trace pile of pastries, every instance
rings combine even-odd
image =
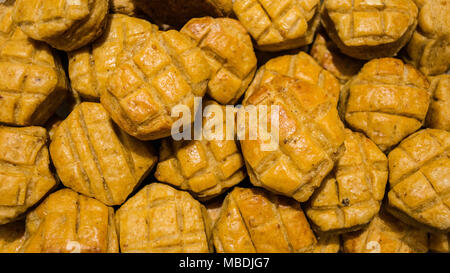
[[[221,252],[312,252],[317,253],[450,252],[450,0],[53,0],[8,0],[0,2],[0,252]],[[184,105],[194,113],[197,97],[203,97],[203,108],[230,105],[279,106],[279,138],[275,150],[262,149],[265,139],[175,140],[171,135],[173,125],[180,121],[171,112],[174,106]],[[182,119],[189,124],[193,122],[195,114]]]

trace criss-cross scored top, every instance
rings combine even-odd
[[[54,164],[60,178],[64,185],[88,196],[93,197],[110,206],[122,204],[128,196],[156,163],[156,157],[145,144],[130,136],[115,126],[104,108],[98,103],[84,102],[75,108],[66,120],[61,123],[53,135],[50,150]]]
[[[344,139],[344,126],[340,120],[333,101],[321,87],[303,81],[283,76],[276,76],[269,82],[263,85],[247,99],[245,105],[279,105],[279,147],[274,151],[262,151],[261,146],[265,140],[260,137],[256,140],[242,140],[241,145],[251,182],[255,185],[264,187],[281,194],[292,197],[301,202],[306,201],[320,184],[325,177],[332,169],[336,160],[342,152]],[[270,128],[270,123],[266,128]]]
[[[450,232],[450,132],[434,129],[426,129],[418,132],[401,142],[389,155],[389,180],[391,189],[388,195],[389,199],[389,205],[412,218],[418,222],[426,225],[432,228],[446,232]]]
[[[314,250],[317,241],[313,233],[299,204],[294,200],[272,194],[260,189],[236,188],[226,197],[219,217],[213,229],[215,247],[217,252],[223,253],[240,252],[250,253],[259,252],[263,253],[270,252],[310,252]]]
[[[332,174],[324,181],[319,189],[317,189],[311,198],[310,206],[305,210],[314,225],[323,231],[328,231],[332,230],[337,231],[346,230],[359,227],[369,222],[377,213],[380,208],[381,202],[384,196],[388,175],[388,165],[386,156],[380,150],[376,145],[362,134],[352,132],[346,128],[345,137],[345,151],[342,156],[337,162]]]
[[[352,253],[423,253],[428,251],[428,235],[426,231],[404,224],[396,218],[381,210],[380,214],[373,219],[368,226],[357,232],[343,234],[344,246],[344,251]]]
[[[15,11],[19,25],[28,33],[33,33],[33,36],[42,37],[51,37],[66,31],[78,20],[81,20],[90,14],[89,5],[91,0],[16,0],[16,11]]]
[[[193,253],[202,252],[210,252],[211,250],[209,243],[210,237],[209,223],[207,219],[206,210],[202,205],[186,192],[182,191],[178,191],[167,185],[156,183],[152,183],[141,190],[135,196],[130,199],[117,211],[116,218],[120,240],[120,247],[122,252],[136,252],[157,253],[166,252],[170,253],[177,252]]]
[[[166,182],[182,189],[187,189],[200,198],[209,198],[219,194],[243,180],[246,176],[243,169],[244,163],[234,140],[220,140],[208,141],[204,140],[200,141],[195,140],[191,141],[179,141],[163,140],[162,144],[161,157],[156,171],[155,176],[159,181]]]
[[[0,107],[2,110],[0,113],[0,122],[15,125],[36,125],[45,122],[59,104],[66,92],[67,84],[64,72],[60,64],[56,61],[50,47],[42,43],[31,40],[18,28],[12,23],[12,7],[1,4],[0,9],[0,74],[5,76],[0,78]]]
[[[404,138],[421,127],[424,122],[429,105],[430,97],[428,89],[429,85],[427,80],[420,72],[410,65],[404,64],[401,60],[392,58],[382,58],[373,60],[365,64],[359,74],[352,79],[341,92],[340,111],[351,128],[358,131],[362,131],[384,151],[389,149],[398,143]]]
[[[203,18],[193,19],[186,24],[181,31],[194,39],[198,47],[200,47],[205,54],[206,58],[212,69],[212,75],[208,85],[208,94],[214,99],[222,104],[235,104],[245,91],[250,83],[256,70],[257,59],[254,53],[251,39],[244,27],[238,21],[227,18],[217,18],[205,17]]]
[[[110,79],[111,80],[106,92],[101,97],[101,101],[112,117],[126,132],[142,140],[148,140],[162,138],[170,135],[170,131],[174,120],[171,116],[172,107],[179,104],[188,106],[193,114],[194,106],[194,96],[201,96],[205,94],[210,72],[209,66],[200,50],[191,39],[184,34],[173,30],[165,32],[157,32],[131,49],[124,51],[123,55]]]
[[[244,101],[249,97],[264,83],[268,82],[277,75],[287,76],[314,84],[315,84],[322,88],[333,101],[335,105],[337,105],[340,89],[340,82],[331,73],[322,67],[309,55],[302,51],[295,55],[287,55],[271,59],[259,69],[251,84],[246,92]]]
[[[308,39],[312,39],[313,31],[310,30],[316,27],[318,19],[317,13],[320,0],[281,0],[277,1],[267,0],[236,0],[233,5],[233,9],[240,22],[244,25],[260,47],[275,48],[278,44],[278,48],[291,44],[298,46],[306,45]]]
[[[447,0],[421,1],[416,0],[416,4],[421,8],[418,17],[418,25],[413,35],[406,48],[409,56],[413,64],[426,75],[437,75],[446,73],[450,68],[450,40],[450,22],[449,18],[450,10],[450,6]]]
[[[30,37],[37,40],[46,42],[55,48],[66,51],[72,51],[78,49],[99,37],[102,33],[106,24],[106,20],[108,11],[108,0],[15,0],[13,18],[15,23]]]
[[[157,30],[157,26],[153,25],[147,21],[119,14],[110,14],[108,20],[108,24],[102,37],[97,40],[92,44],[82,48],[82,49],[68,53],[69,57],[69,74],[71,81],[72,88],[83,96],[92,99],[99,99],[101,93],[106,91],[107,84],[110,76],[117,64],[117,59],[121,52],[132,46]]]
[[[33,211],[27,217],[27,229],[25,234],[26,238],[19,252],[32,253],[71,253],[75,252],[92,253],[118,253],[118,242],[114,222],[114,209],[106,206],[97,200],[76,193],[69,189],[63,189],[51,195]]]
[[[432,94],[432,98],[427,116],[426,127],[445,130],[450,131],[450,75],[444,74],[431,78],[430,90]]]
[[[49,157],[46,145],[47,139],[47,134],[44,128],[36,127],[28,127],[22,128],[4,127],[0,126],[0,225],[10,221],[40,200],[57,183],[49,169]]]
[[[362,46],[369,45],[373,46],[396,41],[405,34],[408,29],[415,24],[418,11],[414,3],[410,0],[327,0],[324,2],[326,14],[331,20],[341,41],[348,46]]]

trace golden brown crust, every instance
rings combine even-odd
[[[418,25],[412,37],[407,46],[407,52],[413,64],[426,75],[437,75],[447,72],[450,68],[450,21],[448,17],[450,13],[450,6],[447,0],[426,0],[419,3],[420,10],[418,20]]]
[[[96,200],[79,194],[69,189],[63,189],[52,194],[48,197],[34,210],[27,215],[26,224],[25,241],[19,252],[32,253],[113,253],[118,252],[118,242],[114,222],[114,212],[113,208],[108,207]]]
[[[450,234],[446,233],[430,233],[429,243],[429,247],[430,251],[437,252],[446,253],[450,253]]]
[[[320,186],[321,182],[332,169],[335,161],[339,158],[344,148],[344,126],[340,120],[334,103],[324,90],[318,86],[293,78],[281,76],[276,76],[270,82],[262,84],[246,101],[243,105],[279,105],[279,146],[273,151],[262,151],[262,144],[269,143],[260,136],[255,140],[241,140],[241,146],[250,180],[256,186],[260,186],[276,193],[291,197],[301,202],[307,201],[315,189]],[[246,126],[247,134],[249,126]],[[267,128],[271,127],[269,122]]]
[[[430,87],[432,98],[428,112],[426,122],[425,124],[427,128],[432,128],[445,130],[450,131],[450,75],[445,74],[430,78]]]
[[[310,54],[323,68],[331,73],[343,84],[359,72],[364,63],[363,61],[356,59],[350,57],[341,53],[337,46],[327,37],[325,33],[320,32],[316,34],[316,37],[311,47]]]
[[[404,140],[393,150],[388,154],[389,162],[389,178],[390,190],[388,194],[389,205],[388,209],[396,216],[407,223],[415,225],[419,227],[442,232],[450,232],[450,132],[436,129],[424,129],[410,136]]]
[[[213,231],[214,243],[217,252],[221,253],[242,252],[240,253],[263,252],[312,252],[316,243],[316,239],[299,204],[293,200],[275,195],[267,192],[261,189],[250,189],[236,187],[225,199],[219,218],[215,224]]]
[[[247,176],[244,167],[244,161],[235,140],[207,140],[204,135],[202,140],[186,140],[176,141],[171,138],[167,138],[162,140],[160,148],[160,160],[156,168],[155,177],[158,181],[164,182],[183,190],[189,190],[193,195],[201,200],[206,200],[214,197],[224,192],[229,188],[234,186],[240,182]],[[225,114],[225,107],[219,105],[213,101],[206,101],[204,110],[209,106],[219,106]],[[212,122],[206,116],[203,120],[204,129],[208,122]],[[226,138],[226,125],[224,122],[223,127],[223,137]]]
[[[28,209],[42,199],[56,184],[56,182],[49,168],[50,163],[47,145],[47,133],[45,129],[40,127],[26,127],[20,128],[0,126],[0,225],[13,221]]]
[[[150,146],[130,136],[115,126],[107,113],[100,103],[84,102],[75,108],[73,112],[59,125],[54,134],[50,147],[50,152],[59,177],[64,185],[87,196],[93,197],[107,205],[121,205],[129,195],[146,176],[157,162],[156,154]]]
[[[111,76],[106,92],[101,94],[101,102],[116,123],[129,134],[141,140],[151,140],[170,136],[172,124],[178,119],[171,117],[171,110],[174,105],[188,105],[192,115],[194,108],[194,96],[201,96],[205,94],[210,74],[210,68],[201,51],[187,35],[173,30],[165,32],[157,32],[142,40],[129,50],[123,51],[119,58],[117,67]]]
[[[53,114],[64,99],[67,93],[68,85],[64,71],[57,55],[50,47],[43,43],[31,40],[17,27],[12,23],[13,1],[8,1],[5,3],[0,4],[0,74],[3,75],[0,79],[0,122],[6,124],[23,126],[32,125],[42,125]]]
[[[379,215],[375,217],[367,227],[359,231],[348,233],[342,235],[344,252],[349,253],[423,253],[428,251],[428,235],[425,231],[412,227],[403,223],[394,217],[388,214],[382,210]]]
[[[210,242],[211,235],[209,218],[205,208],[188,193],[183,191],[179,191],[169,186],[158,183],[152,183],[142,189],[134,196],[127,201],[116,213],[116,224],[120,240],[120,248],[122,253],[139,252],[151,253],[156,252],[180,252],[185,253],[212,252],[212,246]]]
[[[287,55],[274,58],[268,61],[266,64],[259,68],[254,79],[245,94],[244,102],[264,83],[268,82],[277,75],[287,76],[313,84],[315,84],[324,89],[328,96],[332,99],[334,104],[336,105],[338,101],[340,89],[340,83],[331,73],[321,67],[311,56],[302,51],[295,55]]]
[[[235,0],[233,4],[233,11],[237,17],[255,40],[257,44],[257,48],[264,51],[278,51],[297,48],[311,43],[316,30],[320,22],[319,13],[320,0],[282,0],[278,1],[264,0]]]
[[[220,194],[244,179],[246,175],[243,169],[244,163],[240,154],[234,141],[194,141],[180,142],[164,139],[162,143],[160,152],[161,160],[158,165],[154,176],[160,181],[165,182],[184,190],[188,190],[195,196],[203,200],[212,198]],[[198,158],[198,162],[194,160]]]
[[[106,24],[106,18],[109,0],[16,0],[14,8],[14,13],[13,17],[15,22],[27,35],[36,40],[45,41],[53,47],[60,50],[69,51],[78,49],[93,41],[101,35]]]
[[[430,95],[428,90],[429,84],[426,78],[417,70],[410,65],[404,64],[401,60],[392,58],[373,59],[365,64],[357,76],[351,79],[342,89],[339,104],[339,110],[342,117],[353,130],[363,132],[383,151],[389,150],[407,136],[419,129],[424,123],[430,100]]]
[[[374,1],[362,0],[353,1],[349,0],[325,0],[321,12],[322,24],[327,31],[330,37],[345,54],[360,59],[369,59],[394,56],[409,40],[417,24],[417,18],[418,10],[415,4],[410,0],[376,0]]]
[[[0,225],[0,253],[18,253],[24,241],[25,237],[24,235],[25,231],[25,221],[22,220],[4,225]]]
[[[190,1],[182,0],[135,0],[136,5],[145,13],[150,17],[151,21],[159,25],[166,24],[178,28],[180,28],[192,18],[198,18],[207,16],[220,17],[228,16],[232,14],[232,0],[188,0]]]
[[[315,228],[322,232],[344,232],[353,231],[361,228],[371,220],[379,211],[384,194],[388,176],[388,162],[386,157],[376,145],[362,134],[352,132],[346,128],[345,133],[345,150],[342,156],[336,163],[333,173],[326,178],[322,183],[320,188],[315,191],[306,209],[306,213]]]
[[[100,94],[106,91],[107,83],[111,74],[116,66],[118,57],[123,50],[127,50],[141,40],[151,35],[157,30],[156,26],[144,20],[119,14],[108,15],[108,22],[105,31],[101,37],[91,44],[78,50],[68,53],[69,59],[69,74],[72,88],[83,97],[89,100],[99,100]]]
[[[226,18],[220,18],[204,17],[191,19],[183,28],[181,32],[190,36],[202,50],[205,54],[206,59],[211,67],[211,78],[208,84],[208,95],[217,101],[222,104],[235,104],[240,98],[247,88],[254,76],[257,62],[251,39],[244,27],[237,20]]]

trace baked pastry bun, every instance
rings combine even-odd
[[[337,45],[343,53],[352,57],[365,60],[376,58],[394,56],[410,39],[417,25],[417,21],[418,9],[412,0],[363,0],[359,1],[343,0],[324,0],[323,7],[321,13],[322,24],[326,30],[329,36]]]
[[[235,104],[243,94],[252,80],[256,70],[257,60],[253,49],[253,45],[250,37],[244,27],[236,20],[228,18],[220,18],[204,17],[202,18],[195,18],[191,20],[182,28],[181,32],[186,34],[192,38],[205,54],[206,59],[211,67],[211,78],[208,84],[207,94],[216,101],[222,104]]]
[[[224,17],[232,14],[232,8],[233,0],[188,0],[190,1],[182,0],[135,0],[136,5],[151,19],[151,21],[159,25],[167,24],[176,28],[180,28],[192,18],[198,18],[207,16],[218,17]]]
[[[50,47],[43,43],[31,40],[17,27],[13,23],[12,18],[14,1],[9,0],[0,4],[0,76],[0,119],[0,123],[18,126],[43,125],[50,116],[53,115],[64,99],[67,93],[68,85],[64,70],[56,53]]]
[[[311,56],[302,51],[294,55],[286,55],[274,58],[268,61],[262,66],[258,70],[251,84],[245,94],[244,102],[264,83],[270,82],[277,75],[287,76],[313,84],[317,85],[325,91],[328,96],[332,99],[334,106],[338,103],[340,89],[341,85],[335,76],[320,66]]]
[[[118,253],[118,242],[114,222],[114,212],[113,208],[108,207],[96,200],[79,194],[69,189],[62,189],[50,195],[35,209],[27,215],[26,224],[25,240],[19,251],[27,253]]]
[[[316,85],[307,82],[284,76],[275,76],[270,82],[262,84],[246,101],[243,105],[266,105],[270,111],[269,106],[279,105],[279,133],[278,146],[272,151],[263,150],[263,144],[268,144],[273,140],[265,140],[264,136],[259,134],[256,140],[252,140],[248,137],[240,142],[250,180],[253,185],[266,188],[270,191],[293,198],[300,202],[307,201],[326,176],[333,168],[334,164],[344,150],[344,127],[338,115],[334,102],[323,89]],[[266,128],[272,127],[270,121]],[[250,126],[246,126],[247,133]]]
[[[170,136],[171,132],[171,127],[178,118],[171,117],[171,110],[174,105],[187,105],[193,114],[194,110],[194,96],[201,97],[205,94],[210,76],[210,68],[201,49],[197,47],[195,42],[188,36],[175,30],[170,30],[166,32],[157,32],[142,40],[134,46],[123,51],[118,58],[117,65],[108,82],[107,91],[101,94],[101,102],[112,118],[121,128],[129,134],[141,140],[152,140]],[[193,121],[193,116],[187,120]]]
[[[316,60],[318,64],[331,73],[343,84],[359,72],[364,63],[363,61],[356,59],[341,53],[339,49],[334,42],[329,39],[326,34],[322,32],[318,32],[312,45],[311,46],[310,55]]]
[[[407,46],[407,51],[411,62],[421,71],[427,75],[437,75],[447,72],[450,68],[450,22],[449,18],[450,10],[450,6],[447,0],[430,0],[416,1],[420,9],[417,28]]]
[[[0,225],[14,221],[24,213],[29,208],[33,206],[43,198],[57,183],[50,170],[50,163],[47,145],[47,133],[45,129],[41,127],[23,127],[21,128],[0,126]]]
[[[388,209],[393,215],[410,224],[433,231],[444,232],[450,232],[450,136],[450,132],[436,129],[424,129],[410,136],[404,140],[393,150],[388,154],[389,164],[389,178],[390,190],[388,194]]]
[[[95,198],[105,204],[110,206],[122,204],[132,192],[148,174],[157,162],[157,155],[150,146],[128,135],[115,125],[101,104],[88,102],[83,102],[58,126],[54,133],[50,147],[51,156],[59,177],[64,185],[87,196]]]
[[[320,4],[320,0],[281,0],[277,1],[263,0],[233,0],[233,10],[235,15],[248,31],[256,42],[258,49],[264,51],[278,51],[297,48],[311,43],[313,39],[315,32],[320,22],[319,10]]]
[[[88,100],[99,100],[101,93],[106,91],[106,87],[110,76],[117,64],[117,59],[122,51],[127,50],[141,40],[153,34],[157,30],[156,26],[144,20],[120,14],[112,14],[108,16],[108,22],[105,30],[102,36],[94,42],[78,50],[74,51],[68,53],[69,61],[69,74],[72,88],[84,98]]]
[[[319,189],[316,190],[311,198],[305,211],[314,228],[322,232],[330,232],[339,233],[357,230],[367,224],[379,211],[385,192],[385,188],[388,177],[388,163],[387,158],[381,150],[370,140],[361,133],[355,133],[346,128],[345,133],[345,151],[342,156],[337,162],[332,173],[323,181]]]
[[[218,219],[214,225],[213,236],[215,248],[218,253],[256,253],[283,252],[312,252],[317,241],[301,208],[299,203],[291,199],[279,196],[269,193],[262,189],[255,189],[235,187],[226,197]]]
[[[30,37],[36,40],[43,41],[57,49],[65,51],[70,51],[78,49],[93,41],[101,35],[106,24],[107,16],[109,5],[109,0],[60,0],[56,1],[48,0],[16,0],[14,8],[14,22]]]
[[[423,253],[428,251],[428,236],[427,232],[405,224],[382,210],[379,215],[374,218],[367,227],[355,232],[346,233],[342,235],[344,252],[349,253]]]
[[[365,64],[359,73],[348,82],[342,89],[339,104],[339,110],[342,118],[352,130],[364,132],[382,151],[388,151],[406,137],[420,128],[424,123],[430,101],[429,84],[427,79],[420,72],[410,65],[404,64],[401,60],[392,58],[373,59]]]
[[[430,87],[432,98],[428,112],[426,120],[425,127],[430,128],[440,129],[450,131],[450,75],[446,74],[436,76],[430,78]]]
[[[204,136],[202,140],[186,140],[176,141],[169,137],[162,140],[160,148],[160,159],[155,172],[155,178],[159,181],[167,183],[183,190],[189,190],[190,193],[201,200],[207,200],[219,195],[240,182],[246,177],[244,165],[244,161],[235,140],[225,140],[226,132],[225,128],[223,131],[223,139],[219,140],[210,140]],[[220,106],[216,103],[212,101],[205,102],[205,108],[209,106]],[[208,118],[204,118],[203,123],[204,127],[209,122]],[[227,125],[223,124],[223,129]],[[225,107],[221,107],[225,111]]]
[[[116,213],[116,223],[120,241],[120,248],[122,253],[138,252],[151,253],[168,253],[203,253],[212,252],[210,224],[206,209],[187,192],[176,190],[170,186],[158,183],[153,183],[143,188],[134,196],[127,201]]]

